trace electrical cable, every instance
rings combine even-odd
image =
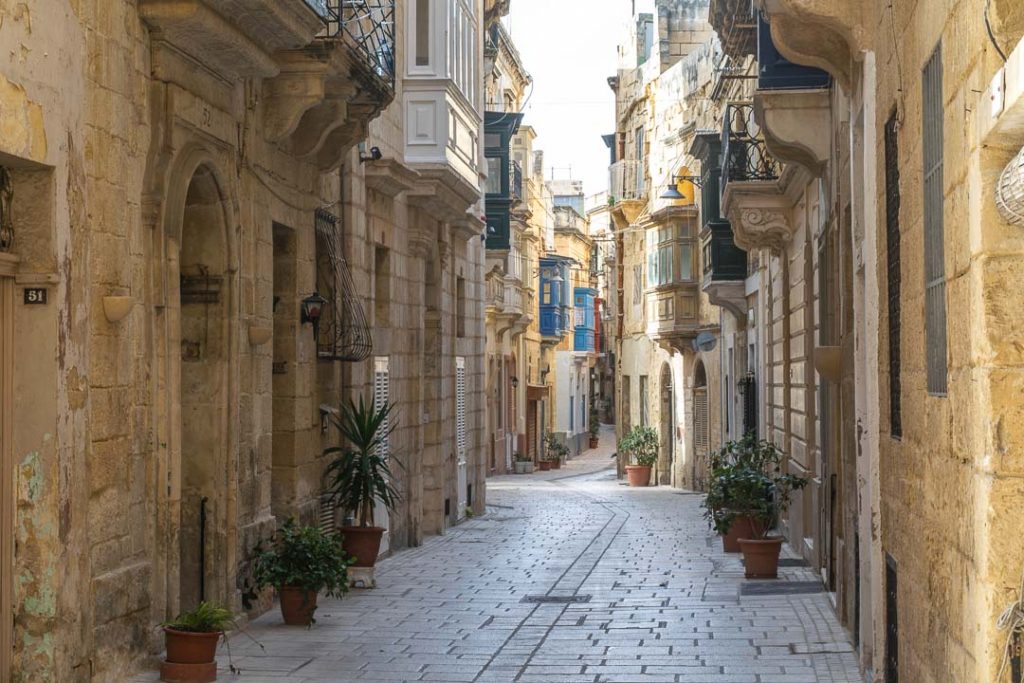
[[[1006,55],[999,45],[995,37],[989,18],[989,11],[991,3],[991,0],[986,0],[986,3],[984,11],[984,19],[987,32],[989,38],[1002,60],[1004,64],[1008,61]]]

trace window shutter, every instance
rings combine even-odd
[[[947,389],[947,344],[944,255],[944,222],[943,218],[944,190],[943,186],[944,140],[943,120],[944,116],[942,54],[940,43],[923,70],[923,116],[924,223],[925,337],[928,393],[945,396]]]
[[[456,357],[456,412],[457,442],[458,456],[461,460],[465,458],[467,449],[466,428],[466,382],[465,357]]]
[[[890,425],[890,435],[897,438],[902,434],[901,411],[901,300],[900,231],[899,221],[900,203],[898,145],[896,112],[892,113],[885,126],[886,237],[887,269],[888,325]]]
[[[375,357],[375,364],[374,387],[374,409],[379,410],[389,402],[389,357]],[[388,457],[390,453],[390,447],[388,434],[390,426],[389,419],[382,424],[381,428],[384,434],[380,447],[383,457]]]

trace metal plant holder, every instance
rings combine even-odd
[[[318,357],[322,359],[355,362],[365,360],[372,353],[372,337],[362,305],[356,294],[356,287],[346,260],[341,250],[341,239],[337,229],[337,217],[325,211],[319,209],[316,213],[316,227],[318,247],[324,246],[326,254],[318,255],[318,291],[327,301],[318,320],[317,333]]]

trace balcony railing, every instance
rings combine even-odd
[[[645,198],[645,191],[644,162],[639,160],[624,160],[609,166],[609,177],[610,196],[614,201],[637,200]]]
[[[486,305],[498,309],[504,309],[505,301],[505,284],[503,279],[499,277],[493,277],[487,283],[487,298]]]
[[[759,127],[754,118],[754,108],[752,104],[731,104],[727,106],[722,133],[722,143],[723,157],[722,180],[723,192],[729,181],[771,181],[780,178],[781,165],[768,151]]]
[[[365,57],[370,68],[393,88],[395,80],[395,0],[305,0],[327,22],[327,29],[324,35],[328,38],[342,38],[351,43]]]
[[[523,192],[523,177],[522,168],[518,161],[513,160],[510,163],[509,179],[510,183],[509,187],[510,197],[513,202],[519,202],[524,199]]]

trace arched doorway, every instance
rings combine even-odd
[[[670,365],[666,361],[662,367],[660,382],[661,393],[660,420],[660,441],[658,469],[659,484],[671,484],[671,478],[673,469],[675,441],[674,435],[676,422],[675,418],[672,376]]]
[[[184,205],[177,255],[178,297],[178,334],[180,350],[178,369],[180,410],[175,428],[179,435],[180,497],[178,537],[178,608],[189,609],[202,600],[224,601],[229,553],[227,546],[229,497],[228,467],[231,379],[229,360],[232,347],[227,214],[225,200],[211,167],[201,164],[190,179]]]
[[[693,429],[693,484],[695,490],[704,490],[706,485],[709,444],[709,425],[708,392],[706,372],[703,362],[697,359],[694,370],[693,395],[693,408],[694,412]]]

